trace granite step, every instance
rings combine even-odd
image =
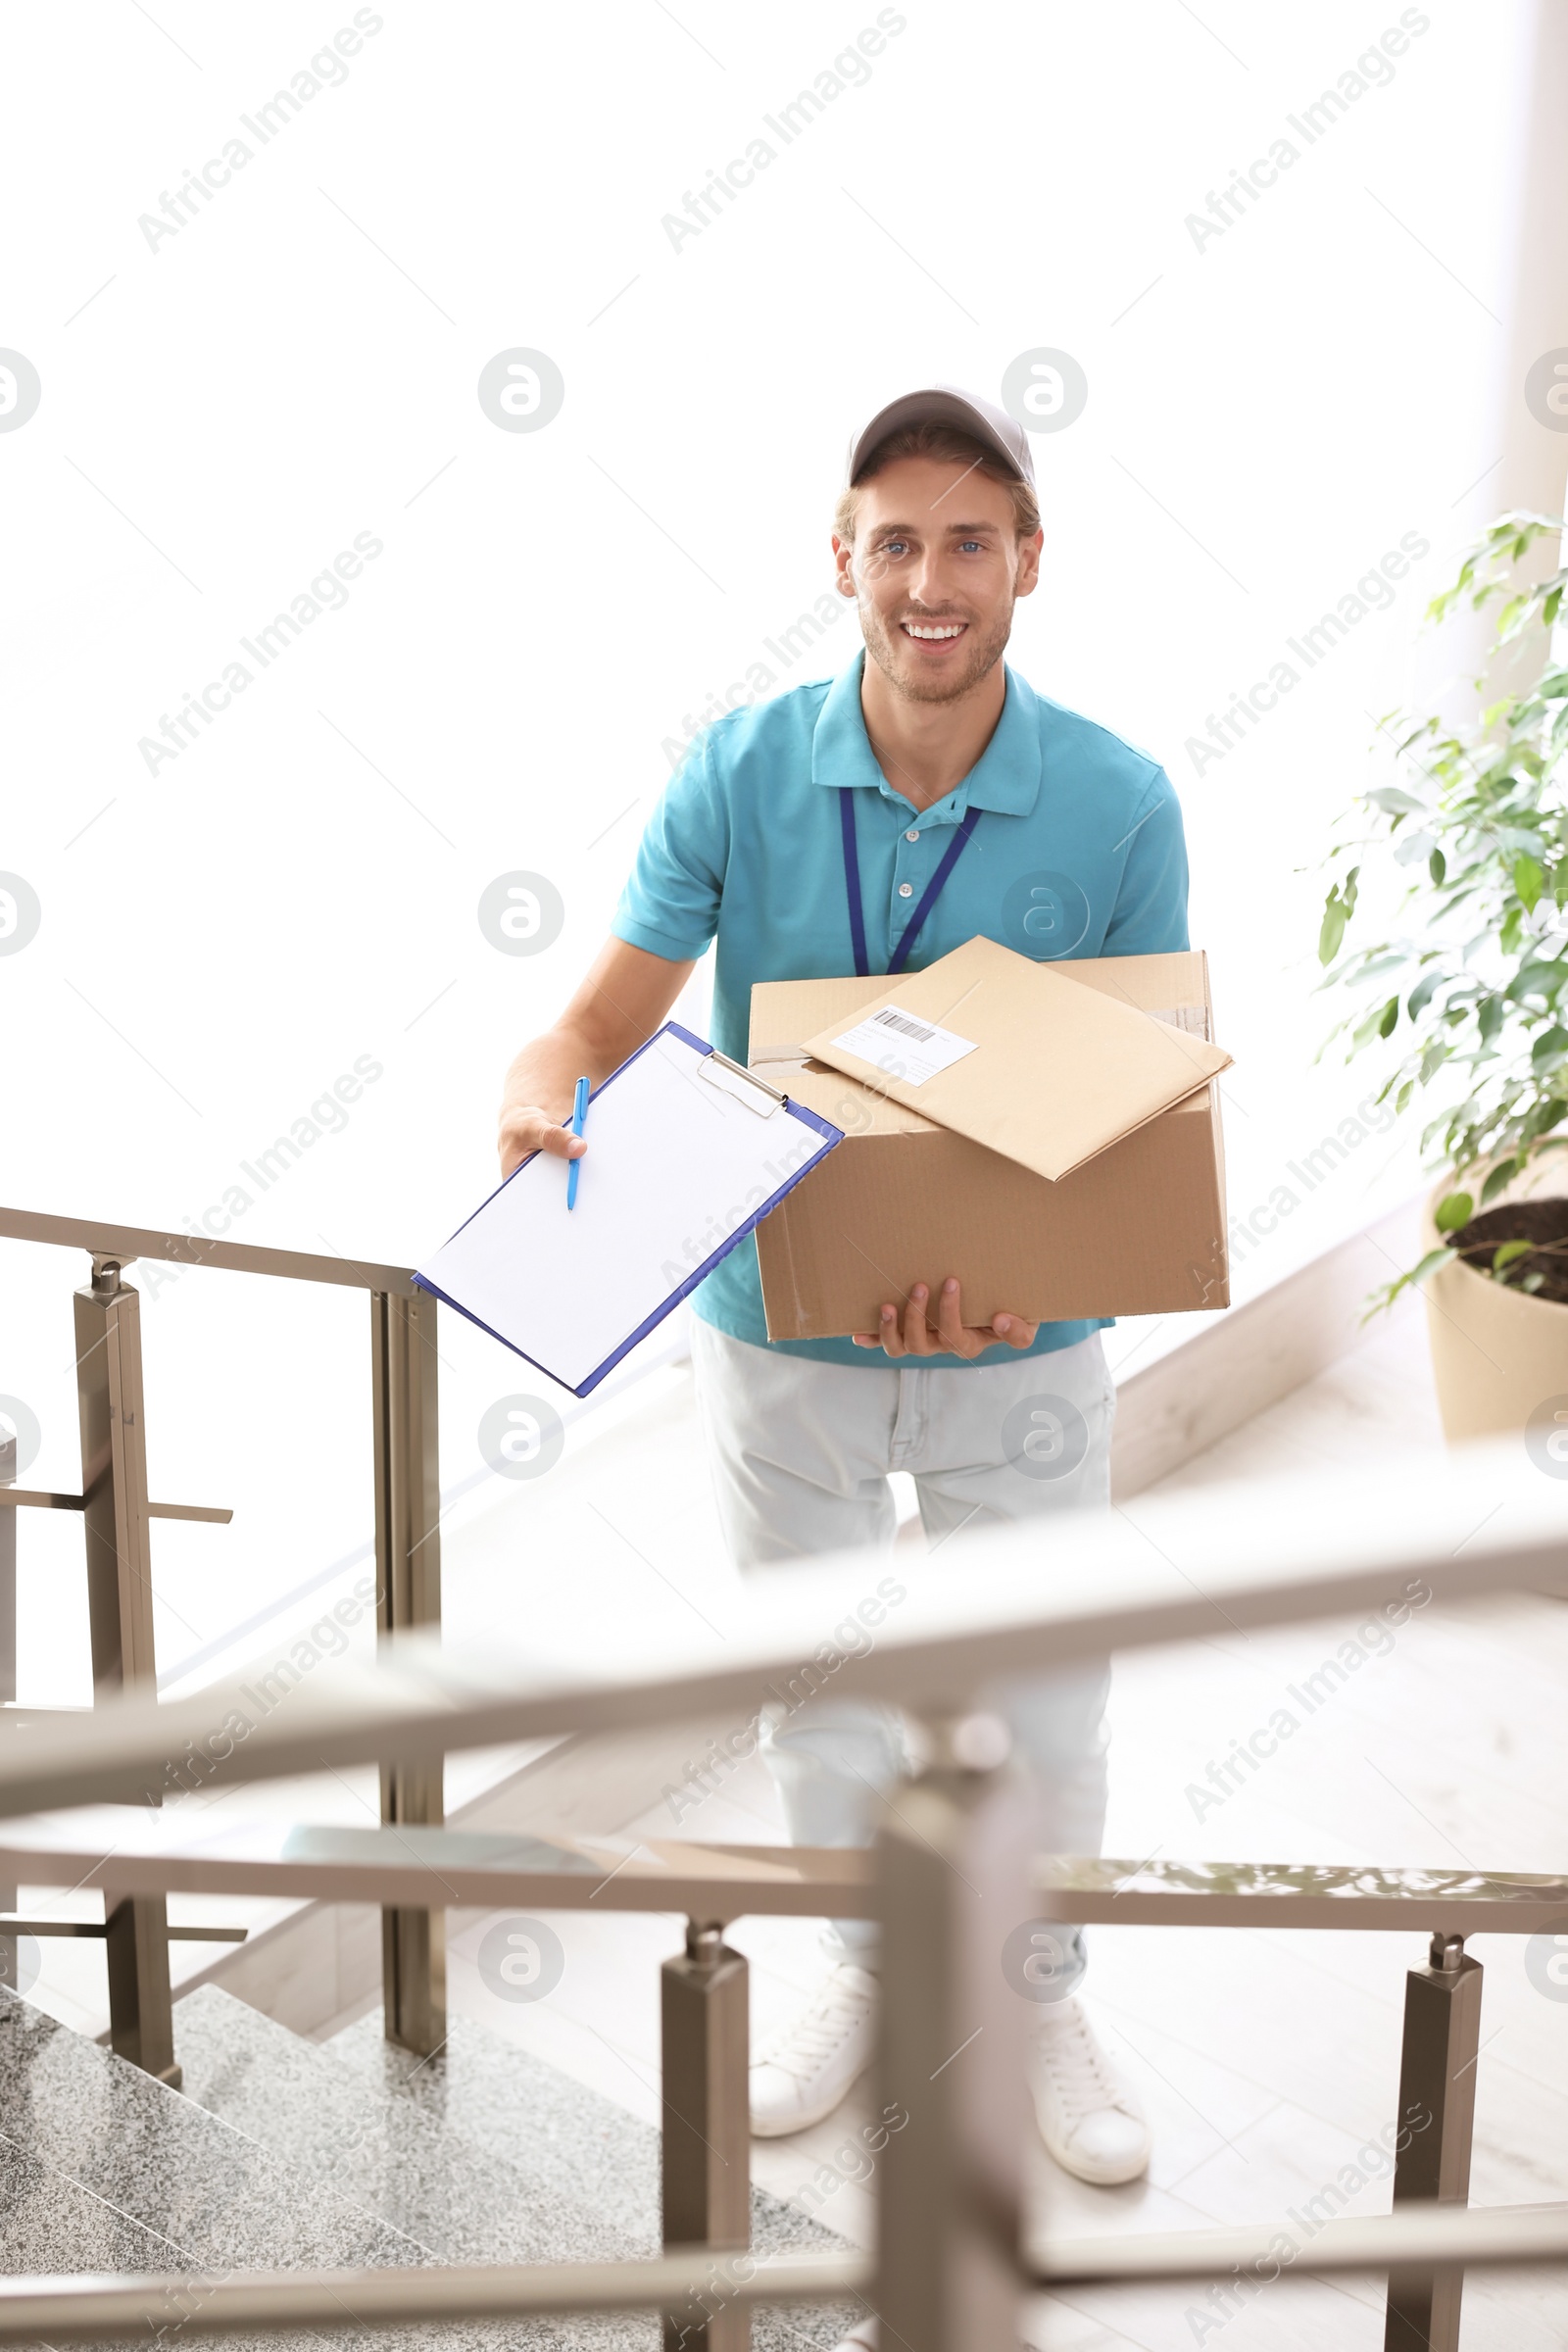
[[[445,2260],[466,2262],[632,2256],[650,2250],[636,2235],[618,2227],[615,2207],[597,2215],[578,2194],[570,2175],[553,2179],[549,2166],[522,2173],[477,2146],[458,2123],[459,2100],[439,2097],[435,2105],[397,2095],[373,2071],[348,2065],[333,2044],[314,2044],[212,1984],[182,1999],[175,2011],[176,2042],[188,2097],[315,2180],[337,2188]],[[439,2058],[424,2069],[442,2092],[447,2084]],[[418,2063],[406,2052],[398,2053],[404,2071]],[[367,2021],[380,2041],[379,2017]]]
[[[432,2253],[389,2224],[16,1995],[0,1987],[0,2271],[10,2274],[203,2271],[240,2268],[425,2264]],[[299,2332],[283,2340],[296,2352],[328,2340]]]
[[[448,2261],[525,2261],[635,2258],[659,2251],[660,2139],[657,2132],[602,2096],[461,2016],[453,2018],[447,2044],[424,2062],[385,2041],[378,2011],[323,2044],[313,2044],[210,1984],[183,1999],[175,2008],[176,2041],[188,2097],[331,2192],[349,2196],[410,2241]],[[510,2331],[513,2344],[603,2347],[606,2352],[658,2352],[658,2321],[633,2315],[532,2324]],[[800,2306],[757,2315],[753,2334],[760,2352],[836,2345],[856,2315],[852,2309]],[[846,2250],[842,2240],[797,2210],[753,2186],[753,2244],[760,2251]]]

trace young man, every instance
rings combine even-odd
[[[1035,589],[1043,545],[1027,435],[990,403],[946,386],[909,393],[877,414],[854,441],[832,539],[838,592],[856,603],[866,649],[844,673],[722,717],[695,744],[649,823],[606,947],[555,1028],[522,1050],[508,1074],[499,1134],[504,1174],[533,1150],[581,1153],[564,1126],[580,1072],[599,1083],[659,1027],[716,933],[712,1039],[744,1063],[754,981],[920,968],[980,933],[1039,958],[1153,953],[1186,947],[1186,864],[1179,807],[1158,765],[1095,724],[1039,697],[1003,663],[1016,599]],[[892,1469],[913,1472],[931,1548],[970,1528],[1106,1502],[1113,1396],[1096,1322],[1038,1325],[1013,1312],[966,1325],[959,1284],[946,1266],[880,1309],[879,1329],[840,1341],[769,1343],[755,1245],[748,1241],[694,1294],[694,1363],[721,1519],[737,1562],[748,1567],[893,1539]],[[1100,2050],[1073,1990],[1085,1965],[1081,1933],[1063,1927],[1025,1967],[1039,2004],[1032,2085],[1046,2145],[1079,2179],[1106,2184],[1136,2178],[1149,2161],[1145,2119]],[[824,1696],[771,1723],[763,1744],[796,1842],[867,1844],[906,1762],[898,1718],[876,1706]],[[876,1987],[874,1930],[847,1921],[829,1926],[830,1978],[804,2015],[753,2056],[753,2129],[770,2136],[803,2129],[832,2111],[870,2059]],[[1035,1780],[1041,1850],[1098,1854],[1105,1801],[1105,1664],[1034,1681],[1008,1696],[1016,1747]]]

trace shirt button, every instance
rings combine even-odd
[[[906,899],[912,896],[912,885],[906,883],[899,886],[899,895],[903,898]]]
[[[917,842],[920,836],[917,829],[906,830],[905,837],[907,842],[912,843]]]

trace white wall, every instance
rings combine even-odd
[[[1311,1194],[1289,1173],[1374,1080],[1311,1062],[1329,1012],[1309,992],[1327,825],[1366,773],[1372,724],[1432,658],[1412,651],[1423,604],[1472,531],[1533,476],[1560,483],[1566,440],[1522,416],[1518,335],[1568,343],[1560,273],[1544,306],[1524,252],[1534,8],[1503,0],[1278,9],[1260,0],[1124,0],[1114,9],[902,0],[869,73],[787,145],[763,123],[880,19],[872,0],[807,0],[782,16],[709,0],[620,0],[594,12],[383,1],[345,74],[262,144],[249,118],[356,18],[350,5],[85,4],[5,21],[14,122],[0,161],[13,235],[0,338],[40,371],[38,413],[1,440],[9,644],[2,865],[27,879],[43,910],[32,944],[0,961],[8,1200],[172,1226],[245,1189],[233,1238],[414,1259],[491,1180],[493,1112],[505,1060],[554,1009],[604,932],[636,836],[694,714],[760,661],[784,684],[851,658],[852,616],[789,670],[763,650],[826,586],[828,515],[851,425],[910,381],[956,378],[993,395],[1018,354],[1065,348],[1088,373],[1085,414],[1037,445],[1049,540],[1045,586],[1021,613],[1013,651],[1030,679],[1159,754],[1184,795],[1194,860],[1193,937],[1210,950],[1229,1084],[1232,1206],[1250,1213],[1283,1185],[1300,1205],[1238,1264],[1240,1295],[1276,1278],[1411,1180],[1377,1138]],[[236,1577],[288,1584],[367,1532],[363,1301],[190,1273],[146,1306],[154,1492],[244,1506],[234,1530],[162,1530],[176,1656],[237,1615]],[[28,1397],[46,1432],[33,1482],[75,1483],[67,1291],[82,1261],[4,1244],[0,1391]],[[475,919],[485,886],[514,868],[548,875],[565,904],[560,940],[531,959],[499,955]],[[561,413],[541,431],[500,431],[475,397],[484,364],[516,345],[547,353],[565,380]],[[239,1171],[364,1055],[381,1069],[347,1117],[265,1195]],[[456,1330],[447,1374],[449,1477],[469,1471],[479,1409],[528,1376]],[[364,533],[378,545],[348,593],[266,669],[239,648]],[[1287,647],[1403,541],[1431,552],[1314,667]],[[189,747],[150,768],[137,744],[238,656],[254,679]],[[760,134],[777,153],[720,217],[675,245],[661,220]],[[1282,659],[1300,680],[1241,746],[1208,760],[1189,746]],[[1402,21],[1404,53],[1311,143],[1289,123]],[[1298,157],[1223,233],[1196,236],[1188,218],[1283,136]],[[237,134],[252,157],[172,235],[137,223]],[[26,1557],[67,1543],[28,1519]]]

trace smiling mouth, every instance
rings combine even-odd
[[[956,620],[926,622],[905,619],[898,624],[900,631],[912,641],[923,645],[942,646],[954,643],[966,631],[967,623]]]

